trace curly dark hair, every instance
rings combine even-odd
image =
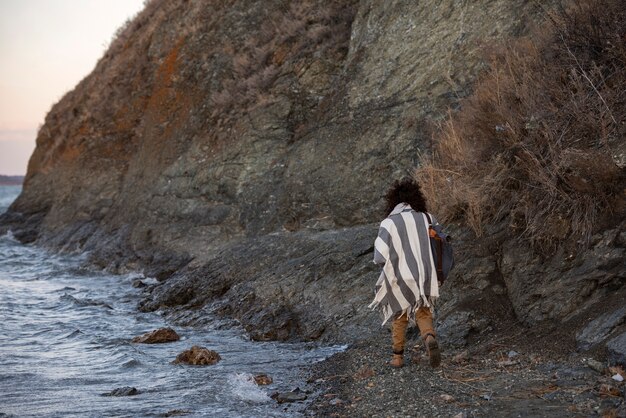
[[[426,212],[427,210],[426,200],[421,191],[419,184],[412,178],[408,177],[405,177],[400,180],[396,180],[388,191],[385,197],[386,201],[386,211],[384,215],[386,218],[398,203],[408,203],[414,211],[422,212]]]

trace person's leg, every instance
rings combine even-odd
[[[436,335],[434,330],[432,313],[430,309],[426,307],[422,306],[416,312],[416,323],[420,331],[420,335],[425,339],[428,334]]]
[[[441,360],[439,348],[434,329],[432,313],[429,308],[421,307],[416,312],[416,322],[420,331],[420,333],[425,343],[429,356],[431,366],[435,367],[439,366]]]
[[[399,367],[403,366],[403,358],[405,345],[406,335],[406,331],[408,324],[408,315],[404,314],[394,319],[392,323],[392,346],[393,354],[392,359],[390,363],[393,367]]]

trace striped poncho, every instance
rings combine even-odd
[[[438,283],[434,261],[430,247],[428,231],[428,221],[424,213],[414,211],[408,204],[402,203],[397,205],[387,218],[380,225],[378,236],[375,242],[374,262],[384,267],[376,284],[376,290],[375,297],[369,308],[381,309],[384,317],[383,325],[391,318],[397,314],[408,313],[408,317],[413,323],[416,310],[423,306],[433,309],[434,304],[439,295]]]

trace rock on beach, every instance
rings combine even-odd
[[[254,376],[254,380],[257,385],[268,385],[272,383],[273,383],[273,379],[269,376],[265,374],[259,374]]]
[[[112,391],[107,393],[103,394],[103,396],[117,396],[115,397],[124,396],[132,396],[140,394],[141,392],[134,387],[130,387],[126,386],[128,387],[121,387],[113,389]]]
[[[181,363],[193,365],[213,365],[220,361],[221,357],[216,351],[210,350],[204,347],[197,346],[193,345],[190,350],[186,350],[179,354],[173,362],[173,364],[179,364]]]
[[[180,340],[180,336],[171,328],[161,328],[136,337],[132,339],[132,343],[137,343],[152,344],[165,343],[172,342]]]

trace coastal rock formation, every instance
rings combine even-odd
[[[172,342],[180,340],[180,336],[171,328],[161,328],[133,338],[131,342],[135,343],[154,344]]]
[[[113,396],[117,397],[124,396],[134,396],[140,394],[141,392],[134,387],[124,386],[126,387],[122,387],[116,388],[110,392],[104,394],[101,396]]]
[[[213,365],[220,361],[221,359],[220,355],[216,352],[207,348],[193,345],[190,349],[186,350],[179,354],[173,362],[173,364],[179,364],[181,363],[193,365]]]
[[[92,72],[53,106],[40,130],[21,195],[0,219],[0,233],[10,229],[18,239],[61,251],[88,251],[91,262],[115,272],[139,271],[160,281],[148,291],[139,309],[150,311],[163,308],[170,313],[193,307],[199,318],[207,311],[237,319],[255,340],[349,341],[379,332],[378,315],[367,309],[377,274],[371,259],[383,195],[391,180],[412,171],[418,156],[431,148],[429,126],[457,107],[485,65],[485,44],[526,34],[532,22],[542,22],[550,2],[483,0],[470,2],[438,1],[310,0],[298,2],[279,0],[214,2],[152,0],[138,16],[122,28]],[[479,240],[464,225],[450,225],[456,242],[458,264],[440,304],[439,318],[454,328],[453,312],[467,312],[473,323],[457,337],[460,344],[507,321],[535,324],[552,318],[576,323],[586,314],[582,309],[606,297],[609,304],[619,303],[623,290],[625,241],[620,224],[599,230],[591,249],[574,257],[567,247],[546,259],[506,236],[506,225],[496,224]],[[538,286],[537,277],[553,278],[549,287]]]

